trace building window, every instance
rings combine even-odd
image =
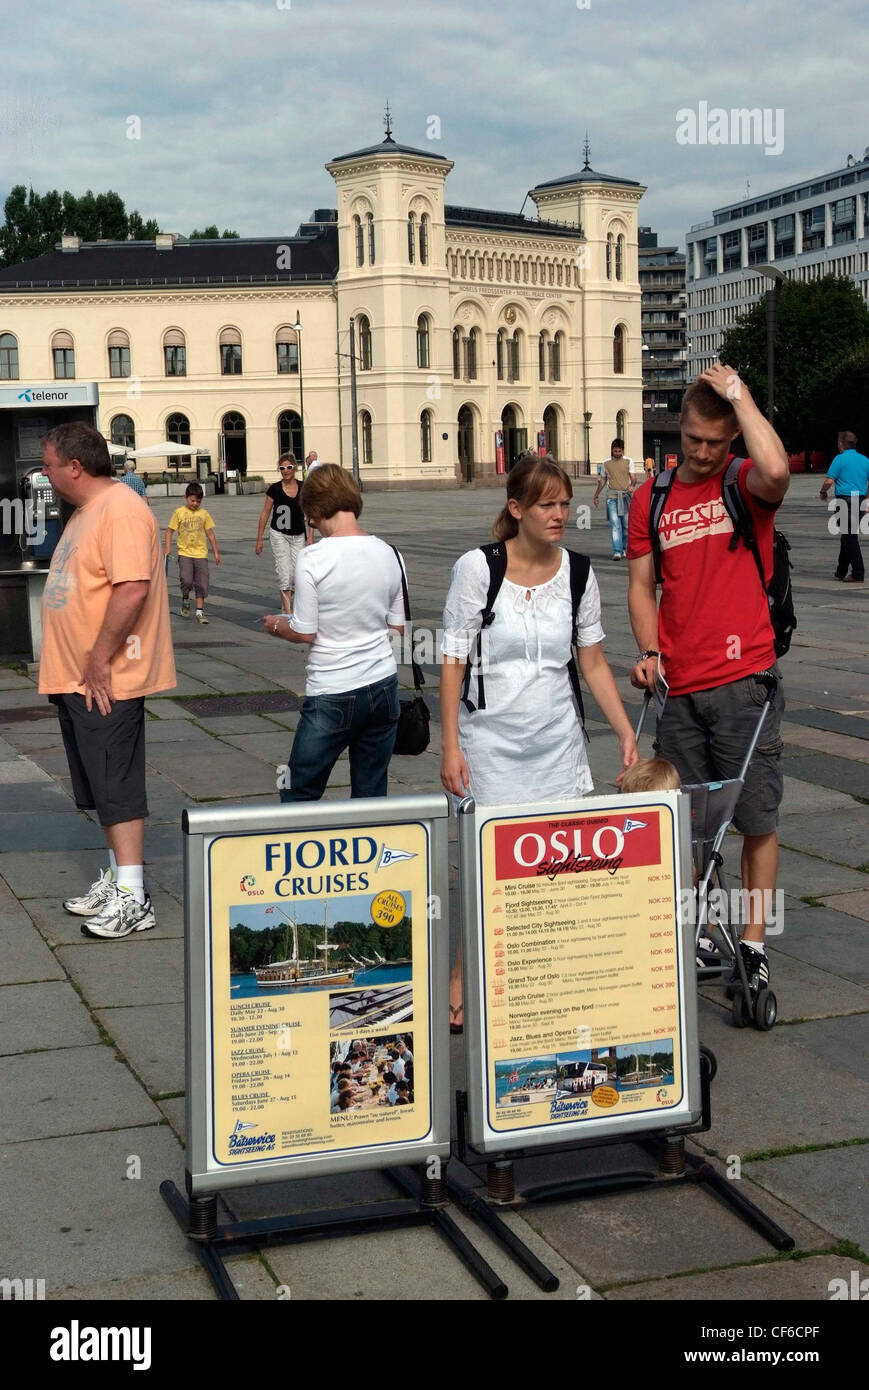
[[[465,354],[466,368],[465,375],[467,381],[477,380],[477,355],[478,329],[472,328],[469,335],[465,340]]]
[[[373,357],[372,350],[372,335],[370,321],[367,316],[363,315],[359,317],[359,335],[360,369],[364,371],[371,370]]]
[[[616,280],[620,281],[624,279],[625,239],[624,234],[619,234],[616,243],[615,270],[615,276]]]
[[[502,259],[498,257],[495,262],[496,277],[497,281],[502,281]]]
[[[413,265],[415,261],[415,215],[413,211],[408,214],[407,233],[408,262]]]
[[[461,329],[455,326],[452,336],[453,376],[458,380],[461,376],[461,359],[462,337]]]
[[[301,423],[301,418],[295,410],[285,410],[278,418],[278,454],[292,453],[297,460],[301,459],[303,447]]]
[[[477,259],[475,255],[471,255],[469,262],[469,278],[472,280],[476,278],[476,271]]]
[[[624,441],[626,433],[626,413],[623,409],[616,413],[616,436]]]
[[[364,465],[372,465],[373,458],[372,417],[368,411],[361,411],[360,416],[360,429],[362,441],[362,461]]]
[[[540,381],[545,381],[546,377],[547,333],[543,331],[539,334],[538,341],[538,373]]]
[[[277,374],[296,374],[299,370],[299,360],[298,343],[294,341],[277,341],[276,346]]]
[[[613,370],[614,374],[624,374],[625,347],[625,330],[622,324],[616,326],[613,337]]]
[[[418,368],[428,368],[430,364],[430,344],[429,321],[426,315],[420,315],[417,321],[416,340],[417,364]]]
[[[614,238],[611,233],[607,235],[606,250],[606,278],[611,281],[613,273],[613,250]]]
[[[368,244],[369,264],[373,266],[375,263],[375,235],[373,213],[368,211],[366,217],[368,232]]]
[[[353,221],[354,237],[356,260],[357,267],[364,266],[364,243],[362,226],[360,217],[354,214]]]
[[[504,380],[504,341],[506,337],[506,330],[500,328],[497,333],[496,342],[496,364],[497,380]]]
[[[561,379],[561,366],[562,352],[563,332],[556,333],[550,346],[550,380],[558,383]]]
[[[543,420],[546,448],[548,453],[557,460],[559,456],[558,423],[558,413],[555,407],[551,405],[544,410]]]
[[[9,333],[0,334],[0,379],[7,380],[19,380],[18,342],[16,337]]]
[[[110,426],[110,435],[112,443],[129,451],[136,448],[135,436],[135,427],[131,418],[124,414],[113,417]]]
[[[242,375],[242,356],[240,344],[221,344],[221,375]]]
[[[432,412],[424,409],[420,418],[420,455],[422,463],[430,463],[432,459]]]
[[[517,328],[509,342],[509,379],[512,383],[518,381],[520,376],[520,356],[521,334]]]
[[[75,379],[75,361],[73,340],[70,334],[66,332],[57,332],[52,339],[52,350],[54,374],[55,379]]]
[[[128,378],[131,374],[130,351],[129,346],[109,346],[109,355],[110,377],[115,378]],[[2,375],[2,367],[0,367],[0,375]]]
[[[429,214],[423,213],[420,218],[419,235],[419,257],[421,265],[427,265],[429,261]]]
[[[563,283],[563,269],[564,271],[563,263],[559,262],[556,267],[556,273],[557,283],[560,287]]]
[[[505,280],[510,283],[512,276],[512,262],[508,257],[505,261]]]
[[[189,418],[181,413],[174,413],[168,417],[166,424],[167,439],[172,442],[189,446],[191,442]]]

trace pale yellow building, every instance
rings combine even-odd
[[[388,133],[383,143],[336,158],[326,166],[335,181],[337,209],[318,210],[294,237],[191,242],[167,233],[150,242],[84,244],[69,236],[53,253],[0,271],[0,380],[28,382],[76,379],[99,383],[101,429],[117,443],[140,449],[167,438],[194,445],[225,465],[272,478],[279,451],[317,449],[320,459],[352,464],[350,323],[355,335],[358,458],[365,485],[443,485],[483,479],[496,473],[500,432],[507,466],[523,447],[547,447],[575,472],[608,456],[612,436],[624,434],[628,455],[642,457],[641,297],[637,257],[637,209],[643,186],[590,169],[541,183],[529,192],[539,218],[445,204],[445,181],[454,164],[443,156],[397,144]]]

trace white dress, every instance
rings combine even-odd
[[[568,553],[562,550],[562,563],[556,575],[545,584],[529,589],[505,578],[495,601],[493,621],[483,634],[485,708],[470,714],[462,703],[459,714],[459,743],[468,766],[472,796],[481,806],[520,804],[586,795],[594,789],[567,669],[571,653],[571,606]],[[489,585],[489,568],[480,549],[464,554],[454,567],[444,613],[443,654],[463,659],[473,652]],[[575,644],[589,647],[603,640],[599,588],[591,569],[577,616]],[[469,699],[478,706],[477,676],[472,672]]]

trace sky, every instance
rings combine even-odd
[[[517,212],[534,184],[579,170],[587,130],[593,168],[647,184],[639,220],[658,232],[660,244],[683,244],[687,227],[710,217],[715,207],[751,196],[842,166],[850,153],[860,160],[869,141],[869,48],[862,0],[733,0],[715,7],[692,0],[330,0],[47,0],[25,8],[0,0],[4,55],[0,105],[0,200],[17,183],[80,193],[112,189],[164,230],[184,233],[213,222],[248,236],[290,235],[313,210],[336,202],[326,160],[382,140],[384,102],[391,103],[395,140],[453,159],[447,202]],[[707,109],[764,108],[780,154],[766,154],[764,144],[685,144],[675,138],[686,113],[706,102]]]

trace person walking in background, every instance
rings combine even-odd
[[[280,481],[269,487],[259,520],[255,550],[257,557],[262,553],[264,531],[267,525],[270,544],[276,569],[284,614],[292,612],[294,577],[296,561],[308,540],[306,525],[300,502],[301,486],[296,475],[296,462],[292,453],[285,453],[279,460]]]
[[[613,554],[611,558],[615,561],[627,558],[628,516],[634,485],[632,473],[632,460],[624,456],[624,440],[617,438],[611,442],[611,458],[602,465],[603,469],[593,499],[594,506],[598,506],[601,492],[606,488],[607,494],[606,509],[611,532]]]
[[[69,898],[62,904],[67,912],[85,918],[81,933],[94,938],[115,939],[155,927],[155,914],[144,884],[144,819],[148,814],[145,779],[145,698],[176,686],[165,576],[156,524],[150,510],[130,489],[116,484],[105,439],[92,426],[80,422],[58,425],[43,441],[43,468],[55,493],[75,508],[54,553],[45,586],[42,616],[43,640],[38,689],[56,705],[77,808],[96,811],[108,845],[109,866],[82,896]]]
[[[861,509],[865,507],[869,482],[869,458],[856,451],[857,436],[849,430],[838,434],[838,457],[833,460],[819,494],[821,500],[826,501],[831,487],[835,487],[835,497],[842,501],[836,518],[840,544],[839,556],[834,578],[844,583],[864,583],[865,571],[860,542]]]
[[[136,465],[134,461],[127,459],[124,463],[124,471],[120,480],[131,488],[140,497],[147,501],[147,497],[146,486],[143,479],[136,474]]]
[[[212,547],[216,564],[221,565],[221,557],[217,545],[213,519],[202,506],[203,490],[199,483],[193,482],[186,487],[185,506],[176,509],[168,524],[165,537],[165,557],[171,554],[171,535],[174,530],[178,535],[178,558],[181,593],[181,616],[186,619],[190,612],[189,594],[195,588],[196,604],[196,620],[203,625],[209,623],[203,606],[209,590],[209,574],[206,538]]]

